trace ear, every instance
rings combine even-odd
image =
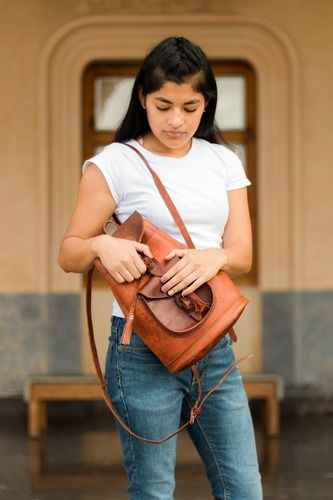
[[[143,94],[142,90],[142,86],[139,86],[138,89],[138,93],[139,99],[143,108],[145,109],[145,96]]]

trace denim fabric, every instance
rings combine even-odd
[[[190,410],[198,396],[197,382],[190,369],[172,375],[133,331],[130,346],[120,345],[120,338],[125,323],[125,319],[113,317],[106,362],[105,379],[110,397],[117,411],[133,432],[150,439],[159,440],[170,434],[179,427],[181,416],[185,421],[189,420]],[[237,366],[228,376],[218,389],[209,396],[194,424],[188,427],[189,434],[205,465],[208,478],[212,487],[212,492],[214,500],[262,500],[261,480],[259,475],[253,428],[246,395]],[[124,456],[124,463],[129,479],[128,493],[131,500],[172,500],[175,486],[174,472],[176,460],[176,436],[159,445],[143,442],[130,435],[118,424]],[[218,381],[222,375],[235,361],[231,341],[227,335],[213,350],[198,363],[198,369],[202,384],[203,394],[207,393]]]

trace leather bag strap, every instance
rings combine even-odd
[[[178,227],[188,247],[194,249],[195,247],[186,227],[178,211],[169,195],[162,182],[154,170],[153,170],[148,162],[138,149],[131,145],[126,143],[125,145],[130,148],[137,153],[142,160],[145,164],[151,173],[154,181],[166,205]]]

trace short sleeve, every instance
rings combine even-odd
[[[251,183],[247,177],[242,163],[237,155],[233,151],[228,150],[226,163],[227,167],[227,183],[226,187],[228,191],[242,188],[251,185]]]
[[[123,197],[126,184],[126,167],[127,159],[120,148],[117,148],[116,144],[112,144],[106,147],[102,152],[85,161],[82,168],[82,172],[84,173],[90,164],[94,163],[99,168],[103,174],[109,187],[111,193],[117,205],[119,204]]]

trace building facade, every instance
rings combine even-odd
[[[39,0],[5,2],[0,0],[1,18],[0,134],[2,158],[1,193],[0,340],[0,397],[21,396],[24,378],[31,373],[92,373],[84,313],[84,280],[82,276],[65,274],[57,265],[58,248],[75,202],[83,157],[82,117],[83,113],[82,87],[85,68],[96,61],[140,61],[151,46],[167,36],[185,36],[201,46],[212,60],[241,60],[252,66],[256,76],[256,163],[257,233],[255,242],[258,258],[257,282],[240,285],[251,301],[238,326],[237,355],[254,352],[254,359],[242,370],[276,372],[281,374],[290,393],[316,393],[333,396],[333,235],[331,227],[333,208],[331,189],[333,182],[333,151],[330,137],[333,127],[332,54],[333,3],[326,0],[274,0],[174,1],[60,0],[56,2]],[[101,358],[106,347],[112,298],[107,287],[98,286],[94,293],[94,315]]]

